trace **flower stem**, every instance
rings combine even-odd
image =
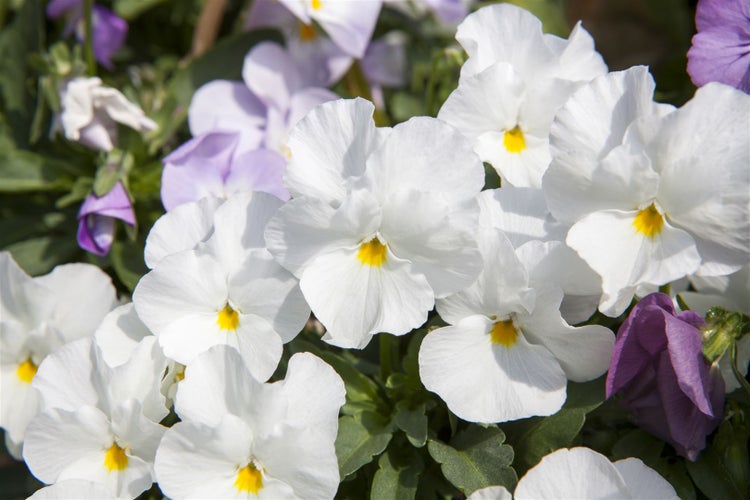
[[[737,365],[737,351],[736,340],[732,342],[730,349],[730,353],[731,367],[734,375],[737,380],[749,396],[750,394],[750,384],[746,379],[740,372]]]
[[[380,360],[381,376],[384,382],[387,381],[388,377],[395,371],[398,365],[399,355],[399,337],[385,333],[379,334]]]
[[[94,57],[93,42],[93,8],[94,0],[84,0],[84,21],[85,41],[84,50],[87,67],[87,73],[91,76],[96,76],[96,62]]]

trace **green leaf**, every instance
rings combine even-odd
[[[512,491],[517,481],[517,477],[514,469],[510,467],[514,457],[513,449],[509,446],[504,444],[505,434],[498,428],[494,427],[484,428],[477,426],[473,426],[455,436],[450,445],[435,440],[428,440],[428,450],[433,459],[441,464],[441,469],[446,478],[467,496],[477,489],[493,485],[501,485]]]
[[[134,289],[140,278],[148,272],[143,259],[143,245],[127,241],[115,240],[112,245],[110,252],[110,256],[111,262],[117,276],[130,291]]]
[[[584,383],[569,382],[566,402],[562,409],[552,416],[542,418],[532,419],[534,423],[523,433],[516,443],[515,450],[519,469],[525,471],[540,461],[542,457],[557,449],[570,446],[579,433],[585,422],[587,413],[600,406],[604,399],[604,376],[596,380]]]
[[[47,236],[29,239],[6,247],[5,250],[10,251],[14,259],[28,274],[34,276],[47,273],[54,267],[59,264],[69,261],[75,254],[79,250],[74,237],[71,234],[71,238]]]
[[[29,80],[31,76],[26,60],[26,55],[40,51],[44,44],[44,14],[41,0],[26,0],[11,24],[0,29],[0,107],[14,136],[14,142],[22,147],[29,144],[29,134],[33,117],[34,99],[29,90]]]
[[[167,1],[165,0],[114,0],[113,7],[114,12],[118,15],[129,21],[136,18],[142,13],[158,4]]]
[[[712,446],[703,450],[698,460],[695,462],[686,461],[687,470],[690,476],[698,487],[707,497],[719,499],[740,498],[747,498],[748,492],[741,489],[720,456]]]
[[[618,460],[630,457],[639,458],[647,464],[655,463],[659,460],[665,443],[646,432],[639,429],[633,429],[620,438],[614,445],[612,449],[612,460]]]
[[[507,0],[507,2],[523,8],[538,17],[542,23],[544,32],[553,34],[567,38],[571,31],[565,18],[564,3],[557,0]]]
[[[412,445],[418,448],[424,446],[427,440],[428,419],[425,413],[426,408],[425,404],[421,404],[414,408],[410,408],[406,401],[399,401],[396,406],[396,413],[393,420],[395,426],[404,432]]]
[[[18,150],[0,152],[0,192],[19,192],[43,190],[64,190],[71,186],[71,180],[67,173],[70,169],[65,163],[45,157],[28,151]]]
[[[331,365],[342,378],[345,385],[347,402],[342,411],[349,414],[354,414],[364,411],[372,411],[376,412],[380,409],[385,409],[387,406],[380,394],[378,386],[373,380],[359,370],[356,365],[356,358],[349,353],[338,354],[326,349],[321,349],[320,346],[301,339],[295,339],[294,347],[299,351],[310,351]]]
[[[374,456],[383,452],[391,440],[392,432],[389,425],[383,422],[380,416],[371,412],[363,412],[357,415],[340,417],[338,433],[335,443],[341,479],[346,477],[372,461]]]
[[[415,454],[409,455],[406,460],[398,456],[390,450],[381,456],[378,462],[379,467],[374,477],[370,494],[371,500],[410,500],[415,498],[420,474],[424,469],[424,464],[421,458]]]

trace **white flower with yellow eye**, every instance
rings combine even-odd
[[[106,364],[98,347],[91,338],[69,343],[46,358],[33,382],[41,396],[44,411],[28,425],[23,452],[24,459],[32,473],[39,479],[48,484],[71,479],[87,480],[102,484],[119,498],[134,498],[153,484],[153,462],[157,445],[166,429],[157,423],[169,413],[159,390],[166,361],[153,337],[146,337],[138,344],[127,362],[115,368]]]
[[[448,98],[439,112],[438,117],[459,129],[469,139],[480,158],[493,166],[505,185],[525,187],[540,187],[543,174],[550,162],[549,141],[550,126],[557,110],[576,89],[593,78],[606,73],[606,66],[594,48],[590,35],[578,23],[568,40],[543,33],[540,21],[529,12],[508,3],[484,7],[468,17],[459,27],[456,37],[470,55],[463,67],[458,87]]]
[[[115,290],[109,277],[96,266],[85,264],[70,264],[58,266],[49,274],[34,278],[29,277],[16,263],[8,252],[0,252],[0,425],[5,431],[6,446],[16,457],[20,457],[26,426],[39,411],[39,396],[31,384],[43,359],[57,348],[71,341],[92,335],[103,318],[115,305]]]
[[[562,318],[559,309],[563,294],[558,287],[530,288],[529,271],[519,259],[507,237],[498,229],[480,228],[478,237],[485,267],[476,282],[465,290],[437,301],[437,309],[441,317],[451,325],[431,331],[422,342],[419,354],[420,377],[426,388],[440,396],[452,412],[464,420],[483,423],[493,423],[554,414],[565,402],[567,379],[580,382],[594,379],[607,371],[615,338],[612,332],[602,326],[594,325],[576,328],[568,325]]]
[[[559,220],[572,226],[565,241],[602,277],[603,295],[599,307],[604,314],[618,316],[627,306],[639,285],[662,285],[695,273],[706,275],[729,274],[750,261],[750,156],[744,124],[750,112],[750,96],[722,84],[709,84],[698,90],[694,98],[678,110],[652,102],[654,83],[645,67],[635,67],[623,72],[609,74],[594,80],[574,94],[556,116],[551,133],[553,160],[543,179],[543,188],[551,213]]]
[[[363,348],[377,332],[402,335],[424,323],[435,299],[453,293],[472,283],[482,267],[473,232],[476,225],[477,209],[475,197],[484,183],[483,166],[459,132],[433,118],[414,118],[391,129],[377,129],[372,119],[373,105],[361,99],[328,102],[315,109],[293,130],[289,142],[292,155],[284,182],[295,198],[282,207],[265,229],[268,249],[280,263],[300,279],[300,286],[317,319],[328,329],[323,339],[337,346]]]
[[[297,280],[277,263],[265,248],[263,233],[266,222],[284,202],[275,197],[261,192],[236,195],[214,210],[212,235],[194,249],[186,249],[159,259],[153,270],[143,277],[134,291],[134,304],[141,321],[157,336],[166,356],[186,366],[197,355],[218,344],[228,344],[240,352],[256,378],[264,381],[274,372],[281,356],[283,344],[292,340],[301,330],[309,317],[310,311],[300,291]]]
[[[342,380],[330,366],[309,353],[297,353],[290,358],[285,380],[265,385],[253,379],[239,353],[225,346],[216,346],[196,358],[187,368],[176,397],[176,410],[182,421],[167,431],[156,454],[155,470],[160,487],[167,496],[174,498],[333,498],[340,482],[334,443],[337,435],[339,410],[345,401],[345,389]]]

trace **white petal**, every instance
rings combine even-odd
[[[30,496],[28,500],[54,500],[67,499],[92,500],[113,499],[117,498],[114,492],[110,490],[103,484],[81,479],[68,479],[40,489]]]
[[[40,365],[32,384],[40,393],[44,410],[56,408],[72,411],[84,405],[96,406],[102,396],[93,375],[97,369],[94,365],[96,359],[92,355],[92,339],[82,339],[77,341],[66,344],[45,358],[44,362]]]
[[[651,238],[635,231],[634,223],[636,212],[626,212],[614,210],[608,210],[588,215],[575,224],[569,231],[566,243],[578,253],[592,269],[602,276],[603,302],[599,310],[611,312],[607,306],[620,291],[645,282],[659,285],[676,280],[692,273],[697,269],[700,260],[694,241],[686,232],[673,227],[665,220],[660,233]],[[622,311],[614,311],[615,315],[619,315]]]
[[[372,335],[381,332],[402,335],[426,322],[428,311],[435,305],[431,288],[423,275],[415,273],[409,263],[398,259],[388,250],[384,264],[378,267],[360,263],[357,257],[358,249],[354,248],[337,250],[318,257],[307,267],[301,278],[300,286],[313,312],[328,330],[324,340],[336,346],[362,348],[370,341]]]
[[[520,335],[511,347],[493,344],[489,336],[494,322],[483,316],[470,316],[453,327],[446,327],[435,330],[426,336],[421,345],[419,355],[420,377],[428,390],[435,392],[446,402],[450,410],[462,419],[474,422],[489,423],[501,422],[539,415],[551,415],[561,408],[566,396],[566,378],[555,358],[544,347],[531,345]]]
[[[594,46],[594,39],[582,26],[581,21],[578,21],[569,36],[563,52],[559,55],[560,59],[559,70],[555,75],[559,78],[575,81],[588,81],[596,77],[607,73],[607,67],[601,55],[596,52]]]
[[[415,272],[423,274],[431,286],[436,297],[442,297],[463,289],[475,281],[482,268],[482,259],[478,249],[473,229],[476,225],[477,210],[475,203],[467,204],[462,214],[456,214],[456,210],[444,203],[440,198],[428,193],[402,190],[388,197],[387,202],[383,209],[383,217],[380,232],[387,241],[391,251],[400,258],[410,261]]]
[[[677,500],[679,498],[671,484],[653,469],[645,465],[640,459],[634,458],[629,458],[617,461],[613,464],[623,478],[626,485],[630,490],[633,498],[640,498],[663,499]]]
[[[55,303],[56,296],[38,281],[27,275],[18,265],[13,258],[10,252],[2,251],[0,255],[0,316],[3,322],[14,320],[29,329],[33,329],[40,323],[47,320],[51,316]]]
[[[512,495],[504,486],[491,486],[476,490],[467,497],[467,500],[512,500]]]
[[[197,244],[206,240],[212,232],[213,217],[216,210],[222,203],[222,199],[211,197],[205,197],[195,202],[185,203],[177,206],[157,219],[147,237],[145,247],[145,263],[150,268],[154,268],[164,257],[180,251],[195,248]]]
[[[118,405],[113,411],[111,417],[111,430],[116,435],[121,446],[128,450],[129,455],[136,456],[148,463],[153,463],[157,447],[163,435],[167,429],[143,415],[141,403],[134,399],[129,399]]]
[[[105,450],[112,445],[107,418],[101,411],[91,406],[84,406],[73,412],[55,409],[41,414],[33,420],[27,429],[23,453],[27,465],[36,477],[46,483],[55,483],[65,469],[79,460],[88,457],[101,460],[102,470]]]
[[[197,357],[185,370],[185,377],[179,384],[175,404],[176,410],[181,419],[211,426],[218,426],[224,415],[230,414],[243,417],[247,408],[253,406],[260,393],[260,385],[249,373],[238,351],[226,346],[215,346]]]
[[[362,238],[369,237],[377,231],[381,221],[380,208],[369,193],[354,191],[336,210],[321,200],[305,197],[293,199],[287,202],[269,222],[266,228],[265,237],[268,249],[280,263],[298,277],[309,263],[317,256],[344,247],[356,247]]]
[[[563,320],[559,310],[562,294],[558,289],[551,288],[539,292],[533,312],[528,315],[518,315],[518,324],[530,343],[540,344],[547,348],[559,362],[568,379],[578,382],[588,381],[598,377],[607,371],[611,359],[615,337],[612,331],[600,325],[588,325],[580,327],[572,327]]]
[[[471,199],[478,194],[484,184],[484,168],[467,139],[455,129],[437,119],[425,117],[415,117],[404,123],[397,125],[379,148],[368,158],[366,175],[377,198],[383,201],[389,194],[402,190],[414,190],[438,194],[450,205]]]
[[[16,372],[17,368],[16,364],[0,366],[0,425],[5,431],[6,438],[20,445],[24,439],[24,434],[29,423],[40,411],[40,397],[38,391],[30,384],[19,379]]]
[[[229,283],[230,296],[245,314],[254,314],[266,320],[285,343],[290,341],[302,330],[310,315],[310,309],[303,296],[296,278],[278,264],[266,249],[258,249],[249,253],[244,262],[243,268],[233,275]]]
[[[318,22],[339,47],[353,57],[362,58],[369,43],[379,14],[382,2],[381,0],[360,0],[356,2],[322,1],[320,9],[308,11],[311,17]]]
[[[364,173],[365,162],[378,140],[372,115],[375,107],[367,101],[358,98],[351,100],[340,100],[322,104],[311,112],[291,131],[287,145],[292,154],[284,179],[285,185],[293,197],[303,196],[312,196],[328,202],[340,201],[345,195],[345,179]]]
[[[94,335],[94,340],[101,350],[103,358],[111,366],[117,366],[126,362],[140,341],[144,338],[152,335],[137,315],[133,303],[128,303],[116,308],[106,315]]]
[[[188,111],[189,128],[193,136],[217,130],[241,131],[243,129],[262,128],[265,124],[265,105],[241,82],[222,80],[213,80],[202,86],[193,95]]]
[[[63,334],[67,341],[91,336],[99,325],[106,314],[114,308],[116,296],[114,287],[109,276],[96,266],[88,264],[64,264],[56,267],[48,274],[34,279],[48,288],[56,295],[57,302],[55,310],[50,320]]]
[[[541,462],[531,469],[519,480],[514,495],[517,500],[532,499],[585,498],[610,499],[625,499],[631,497],[631,493],[617,470],[606,457],[587,448],[561,449],[546,455]]]
[[[195,498],[221,496],[237,497],[237,489],[234,485],[238,469],[245,466],[252,443],[251,429],[236,417],[228,416],[215,428],[190,422],[177,423],[166,432],[157,451],[154,468],[159,486],[169,498]]]

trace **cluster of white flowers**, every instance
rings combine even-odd
[[[325,363],[308,352],[291,356],[284,381],[267,383],[280,364],[284,344],[293,340],[313,313],[326,329],[322,341],[344,348],[363,349],[376,334],[404,335],[424,324],[434,307],[448,326],[428,332],[419,351],[419,373],[425,387],[439,396],[458,417],[471,422],[494,423],[556,413],[566,400],[567,381],[586,382],[607,372],[615,335],[602,325],[570,326],[587,320],[596,310],[617,317],[637,294],[688,276],[697,281],[731,275],[750,262],[750,151],[746,135],[750,96],[722,84],[709,84],[681,109],[653,102],[654,82],[645,67],[609,74],[588,33],[578,24],[568,40],[544,34],[539,21],[523,9],[505,3],[481,9],[461,23],[456,36],[469,55],[457,87],[436,118],[416,117],[390,128],[375,127],[372,104],[362,99],[328,101],[312,109],[282,140],[289,161],[283,179],[289,202],[262,192],[231,193],[227,199],[208,197],[176,206],[156,222],[146,242],[145,259],[150,270],[135,288],[132,304],[117,306],[110,279],[95,267],[71,263],[37,279],[26,276],[6,253],[0,253],[2,405],[0,419],[10,449],[23,456],[34,476],[53,486],[35,496],[135,497],[156,482],[168,497],[332,498],[340,480],[334,445],[345,392],[341,378]],[[549,455],[517,485],[518,499],[555,495],[674,496],[674,491],[640,461],[612,463],[590,451],[570,450]],[[303,21],[318,20],[334,38],[343,36],[313,3],[287,4]],[[484,192],[484,161],[497,170],[504,187]],[[257,74],[274,69],[257,67],[275,51],[253,54],[248,71]],[[206,104],[212,92],[230,92],[226,83],[204,88],[198,100]],[[580,477],[583,469],[598,473],[560,489],[560,477]],[[182,420],[169,429],[162,423],[171,410]],[[476,498],[505,498],[506,491],[475,493]]]

